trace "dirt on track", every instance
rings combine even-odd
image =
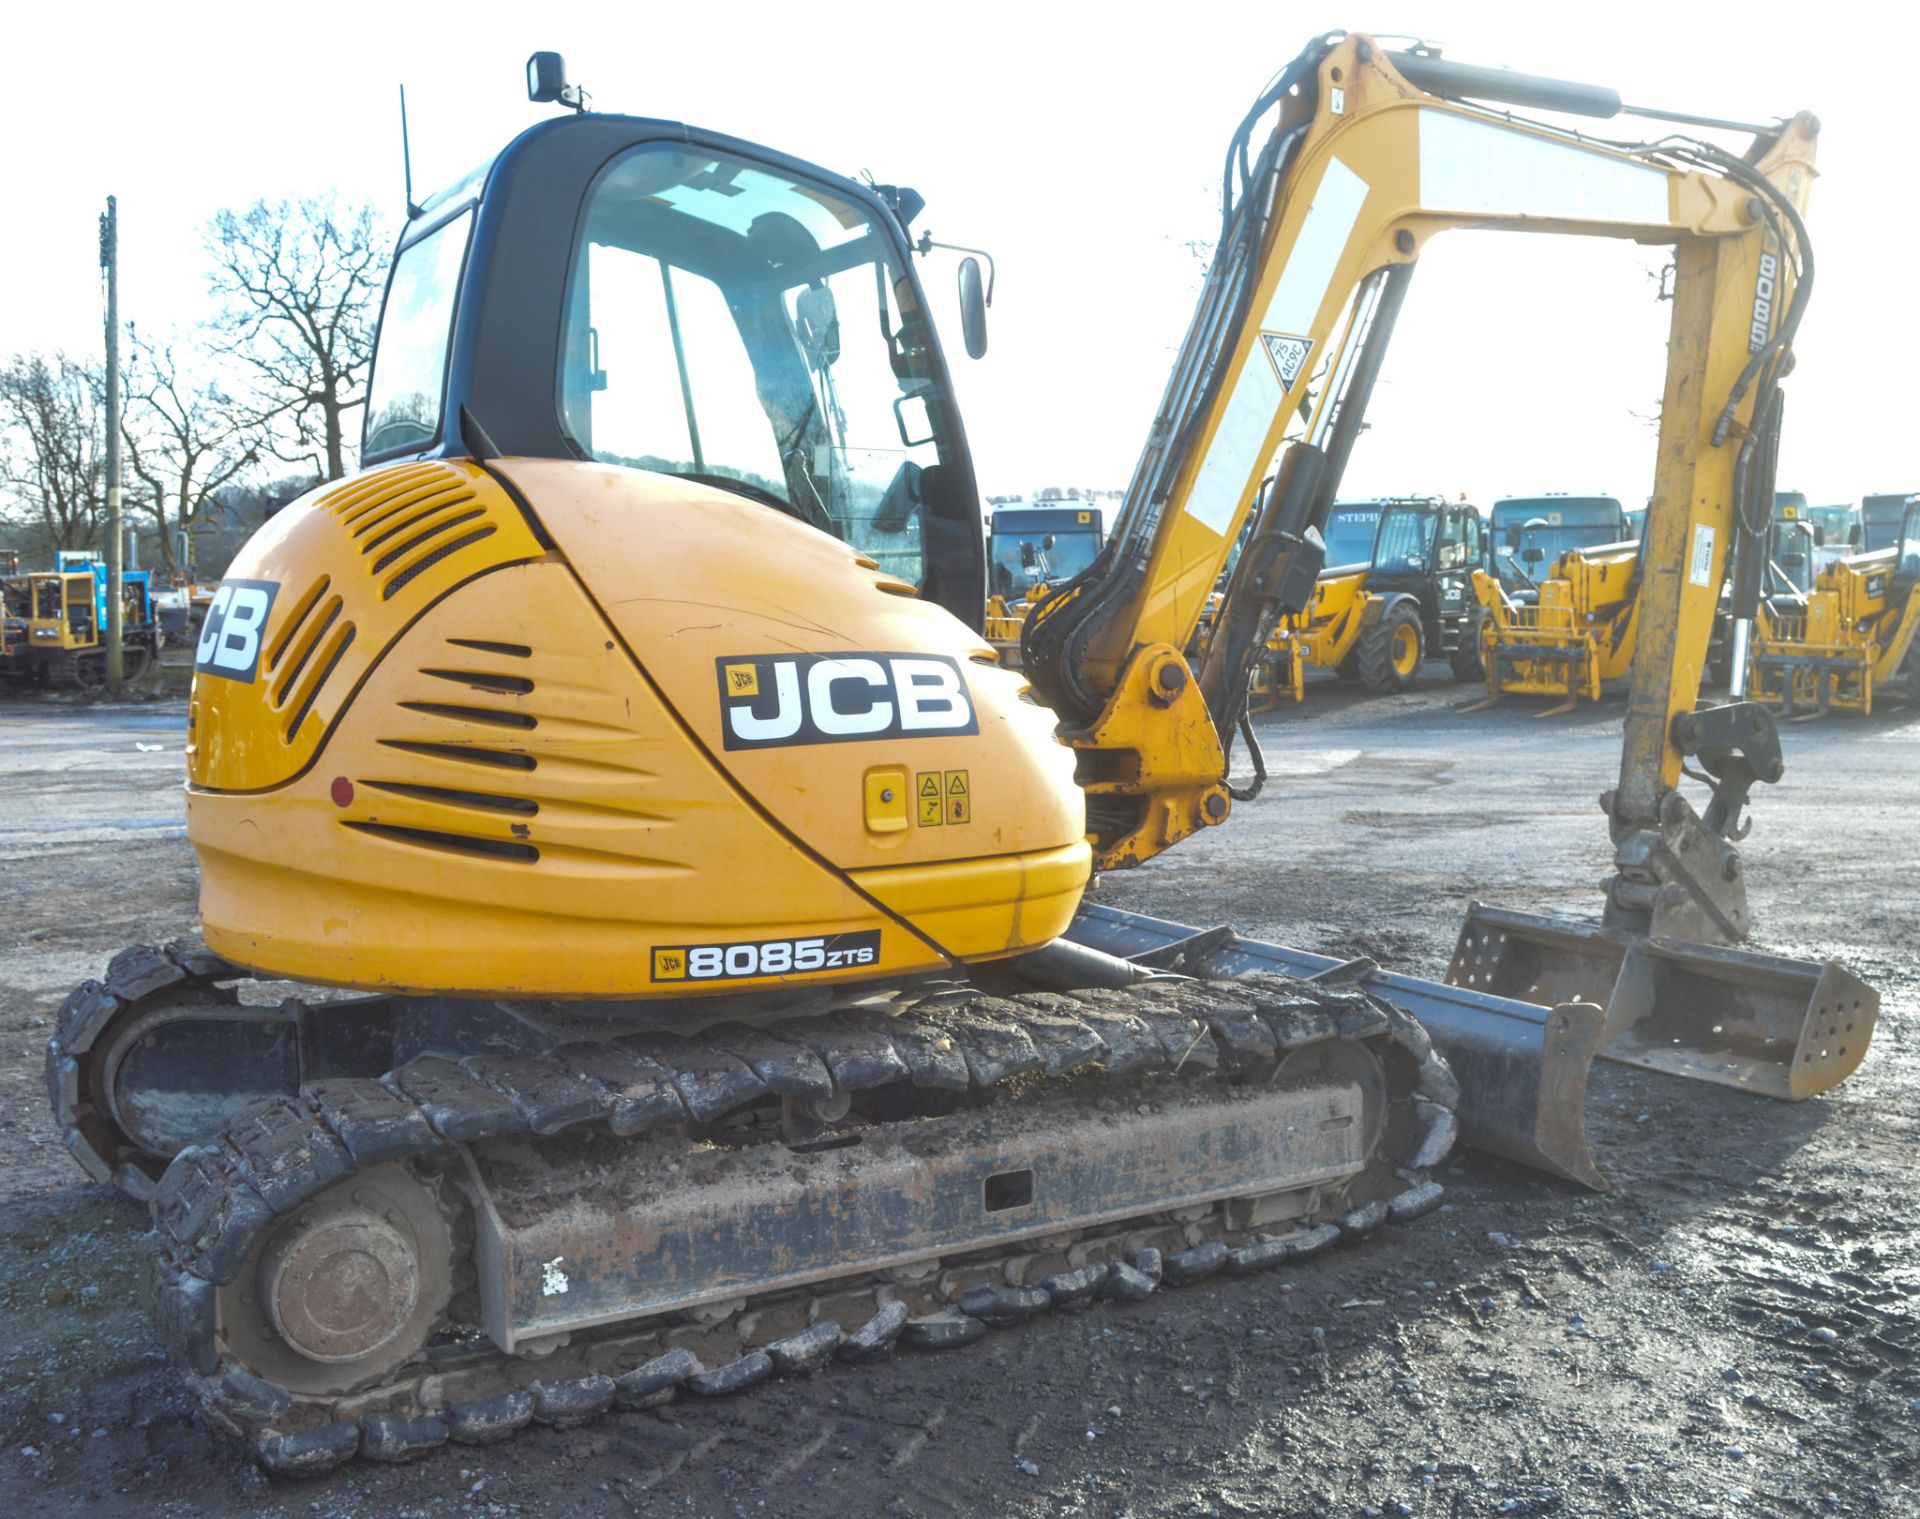
[[[0,706],[0,1262],[0,1493],[12,1514],[727,1514],[731,1515],[1920,1514],[1920,1255],[1914,1222],[1914,1155],[1920,1135],[1920,832],[1920,713],[1791,728],[1786,781],[1762,795],[1746,856],[1759,945],[1789,954],[1836,954],[1883,992],[1881,1026],[1864,1069],[1830,1097],[1792,1107],[1603,1063],[1588,1098],[1589,1135],[1615,1190],[1596,1196],[1468,1151],[1447,1167],[1448,1205],[1426,1221],[1281,1272],[1165,1293],[1138,1307],[1053,1316],[949,1355],[922,1354],[561,1432],[536,1429],[501,1448],[449,1448],[403,1469],[359,1465],[311,1482],[272,1482],[196,1421],[155,1349],[140,1302],[142,1210],[78,1177],[50,1132],[39,1074],[47,1023],[66,989],[123,945],[192,931],[194,870],[180,818],[182,704],[137,709]],[[1225,826],[1096,891],[1113,905],[1438,977],[1470,897],[1531,909],[1594,912],[1607,849],[1595,798],[1618,764],[1619,705],[1540,723],[1522,705],[1463,717],[1464,692],[1431,667],[1427,682],[1405,697],[1365,700],[1326,686],[1260,724],[1273,780]]]

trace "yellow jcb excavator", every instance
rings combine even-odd
[[[1420,247],[1450,226],[1519,225],[1673,241],[1681,268],[1645,611],[1662,656],[1641,663],[1612,818],[1619,858],[1606,928],[1555,925],[1580,951],[1573,991],[1608,952],[1621,964],[1607,1034],[1656,1034],[1710,1080],[1791,1069],[1797,1096],[1856,1064],[1875,998],[1842,970],[1715,949],[1745,929],[1732,831],[1755,773],[1778,773],[1763,714],[1692,710],[1716,573],[1778,412],[1774,384],[1806,296],[1810,117],[1760,130],[1750,162],[1684,138],[1610,148],[1469,101],[1613,113],[1617,96],[1335,36],[1316,38],[1254,103],[1229,149],[1221,250],[1113,541],[1024,625],[1033,694],[981,641],[982,544],[971,464],[906,232],[922,200],[685,125],[579,111],[535,128],[409,219],[385,296],[360,473],[285,508],[238,556],[207,614],[191,703],[188,806],[205,941],[126,950],[63,1007],[47,1062],[56,1120],[86,1170],[150,1201],[159,1334],[211,1418],[278,1471],[418,1453],[884,1354],[895,1344],[951,1347],[1049,1308],[1275,1266],[1429,1211],[1454,1133],[1598,1185],[1578,1124],[1599,1009],[1535,1004],[1556,963],[1518,922],[1479,950],[1463,985],[1440,985],[1082,905],[1091,870],[1145,860],[1231,811],[1224,742],[1240,725],[1252,653],[1312,588],[1325,512]],[[1817,1066],[1749,1053],[1745,1021],[1820,982],[1854,998],[1846,1052]],[[1205,663],[1180,654],[1291,418],[1305,416],[1229,586]],[[533,57],[532,95],[584,106],[554,54]],[[1702,821],[1675,789],[1691,756],[1716,790]],[[969,351],[985,343],[978,281],[961,268]],[[1725,1030],[1675,1030],[1709,983]],[[249,977],[305,984],[277,1006],[239,996]],[[1754,308],[1761,269],[1793,297]]]

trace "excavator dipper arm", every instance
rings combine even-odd
[[[1626,238],[1673,248],[1672,325],[1619,784],[1605,795],[1617,864],[1600,926],[1472,909],[1448,980],[1542,1006],[1604,1006],[1604,1054],[1683,1074],[1798,1098],[1833,1084],[1859,1064],[1877,998],[1844,970],[1734,951],[1749,927],[1736,838],[1750,783],[1780,776],[1778,741],[1765,711],[1746,703],[1695,713],[1720,586],[1732,574],[1738,640],[1754,610],[1790,347],[1811,291],[1812,251],[1803,220],[1819,123],[1809,114],[1757,128],[1743,157],[1686,135],[1622,145],[1510,116],[1502,105],[1606,119],[1624,110],[1613,90],[1465,66],[1423,51],[1389,52],[1361,34],[1314,41],[1254,104],[1228,152],[1221,244],[1107,551],[1084,574],[1060,587],[1023,628],[1023,666],[1062,718],[1061,738],[1077,751],[1097,867],[1137,864],[1225,817],[1266,775],[1246,715],[1249,669],[1279,616],[1303,608],[1325,556],[1321,534],[1418,259],[1431,238],[1460,227]],[[1210,591],[1233,565],[1199,668],[1185,654]],[[1237,729],[1253,749],[1255,784],[1236,789],[1225,762]],[[1714,794],[1702,817],[1679,792],[1684,773]],[[1853,1038],[1840,1039],[1832,1013],[1843,991]],[[1667,120],[1726,129],[1741,125],[1667,113]]]
[[[1643,614],[1652,651],[1636,678],[1619,801],[1629,817],[1651,819],[1681,773],[1672,719],[1692,708],[1739,503],[1778,411],[1773,386],[1805,296],[1795,277],[1808,261],[1799,212],[1811,180],[1816,121],[1802,114],[1757,139],[1752,164],[1689,138],[1621,148],[1468,104],[1457,95],[1606,117],[1621,109],[1613,91],[1462,66],[1421,53],[1390,53],[1359,34],[1313,43],[1255,104],[1231,151],[1221,247],[1106,554],[1027,623],[1024,666],[1064,716],[1094,802],[1095,847],[1103,865],[1139,862],[1228,814],[1223,765],[1163,764],[1150,732],[1170,751],[1206,747],[1181,729],[1204,715],[1181,691],[1193,675],[1223,756],[1245,712],[1245,671],[1277,614],[1300,607],[1324,555],[1320,535],[1422,249],[1451,228],[1501,228],[1623,238],[1675,247],[1675,317],[1650,534],[1656,587]],[[1185,670],[1184,648],[1250,514],[1257,514],[1200,670]],[[1250,135],[1275,112],[1271,136],[1249,164]]]

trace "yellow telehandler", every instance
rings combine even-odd
[[[1474,571],[1474,595],[1481,610],[1480,657],[1489,696],[1475,708],[1490,706],[1507,694],[1558,696],[1562,700],[1537,715],[1552,716],[1572,711],[1582,699],[1597,703],[1604,691],[1626,680],[1634,663],[1643,540],[1574,548],[1562,553],[1526,592],[1511,590],[1496,573],[1484,568]],[[1543,569],[1545,548],[1528,542],[1524,529],[1515,559],[1519,573]]]
[[[1834,709],[1871,714],[1877,697],[1920,702],[1920,653],[1916,653],[1916,630],[1920,630],[1920,496],[1906,501],[1901,520],[1887,546],[1843,558],[1819,572],[1811,591],[1791,604],[1762,606],[1750,657],[1751,697],[1790,716],[1821,716]]]
[[[1475,506],[1434,496],[1336,503],[1328,518],[1327,566],[1317,578],[1311,601],[1301,613],[1281,618],[1252,672],[1255,707],[1273,704],[1282,694],[1304,701],[1306,671],[1310,666],[1356,679],[1372,694],[1392,694],[1409,688],[1429,655],[1446,657],[1455,680],[1477,680],[1481,673],[1478,626],[1470,576],[1486,556],[1486,523]]]

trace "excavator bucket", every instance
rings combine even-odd
[[[1087,905],[1075,916],[1064,937],[1074,942],[1156,968],[1217,976],[1272,971],[1304,979],[1347,980],[1409,1012],[1422,1024],[1462,1085],[1457,1111],[1464,1143],[1598,1191],[1610,1185],[1589,1154],[1584,1128],[1584,1099],[1591,1063],[1603,1033],[1600,1006],[1575,1000],[1550,1008],[1477,990],[1382,971],[1370,961],[1344,961],[1241,937],[1225,927],[1201,930],[1108,907]]]
[[[1879,993],[1835,961],[1812,961],[1635,935],[1594,924],[1471,904],[1447,977],[1449,985],[1548,1007],[1579,1001],[1605,1008],[1598,1053],[1606,1059],[1797,1102],[1825,1091],[1851,1076],[1865,1055],[1877,1019]]]

